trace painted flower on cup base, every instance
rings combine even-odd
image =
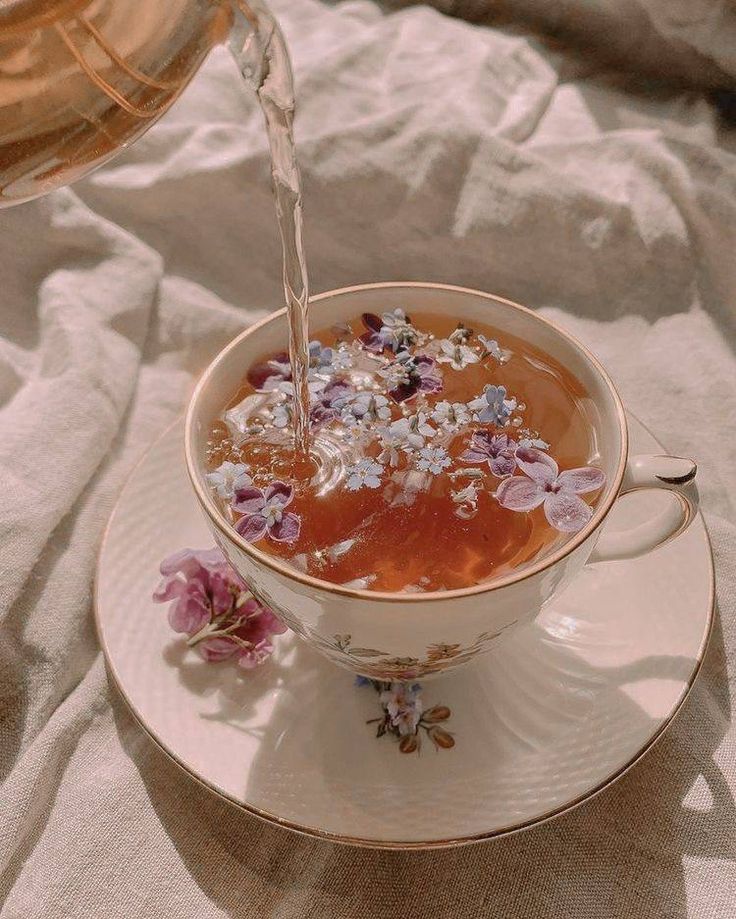
[[[376,737],[391,736],[398,742],[398,748],[401,753],[420,753],[423,731],[437,749],[451,749],[455,743],[453,735],[440,725],[451,717],[451,710],[445,705],[436,705],[424,710],[422,702],[421,685],[417,683],[397,682],[388,682],[357,676],[356,686],[371,686],[378,694],[382,712],[382,717],[370,719],[366,723],[377,725]]]

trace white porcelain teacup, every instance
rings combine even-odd
[[[218,544],[258,598],[269,605],[302,638],[339,665],[375,679],[390,680],[412,679],[446,671],[493,647],[521,623],[532,619],[588,562],[636,557],[677,536],[690,522],[698,509],[694,462],[671,456],[628,456],[628,432],[623,405],[609,377],[594,356],[567,333],[524,307],[491,295],[458,287],[418,283],[388,283],[357,286],[319,295],[312,300],[311,317],[313,328],[323,328],[365,312],[380,313],[397,305],[407,310],[448,314],[469,323],[485,322],[525,339],[557,359],[580,380],[590,397],[589,411],[597,431],[602,466],[608,481],[588,524],[555,551],[513,573],[464,589],[430,593],[387,593],[349,588],[308,576],[242,539],[220,512],[206,484],[204,459],[211,426],[238,388],[248,367],[265,352],[282,350],[287,339],[287,323],[284,309],[244,331],[218,355],[204,374],[192,398],[186,421],[186,458],[191,481]],[[664,512],[626,532],[601,533],[607,515],[621,493],[650,488],[670,490],[676,497]]]

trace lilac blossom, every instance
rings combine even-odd
[[[398,729],[400,736],[415,734],[422,715],[422,708],[421,687],[417,684],[409,685],[402,683],[394,682],[389,689],[380,692],[380,701],[386,710],[392,725]]]
[[[531,447],[545,451],[549,449],[550,444],[539,437],[537,432],[532,432],[527,429],[518,432],[518,446],[526,448]]]
[[[294,495],[293,487],[281,481],[274,481],[263,490],[252,486],[237,490],[231,504],[232,509],[244,516],[235,524],[235,530],[249,542],[255,542],[266,536],[278,542],[292,543],[299,537],[301,522],[299,516],[284,509],[292,502]]]
[[[512,475],[516,467],[515,451],[517,446],[513,439],[504,434],[493,434],[488,431],[482,430],[473,432],[468,449],[458,458],[463,462],[475,464],[487,463],[493,475],[501,478]]]
[[[388,462],[390,466],[398,466],[400,451],[407,453],[424,448],[426,438],[434,436],[436,431],[427,421],[426,413],[419,412],[412,416],[401,418],[382,428],[378,432],[381,438],[383,449],[377,460],[383,463]]]
[[[278,383],[291,380],[292,376],[289,355],[285,352],[281,352],[264,362],[256,363],[250,367],[247,373],[247,381],[259,392],[272,390]]]
[[[483,395],[468,403],[469,408],[477,413],[477,419],[482,422],[486,422],[504,426],[508,423],[508,418],[517,406],[517,401],[514,397],[508,398],[505,386],[486,385]]]
[[[384,471],[383,467],[380,463],[369,457],[364,457],[355,464],[346,468],[347,477],[346,484],[349,490],[356,491],[364,487],[374,489],[380,487],[380,477]]]
[[[455,512],[460,517],[467,519],[473,516],[477,510],[479,488],[472,482],[463,488],[457,491],[452,491],[451,495],[453,503],[458,505]]]
[[[397,402],[403,402],[414,396],[419,392],[426,393],[432,393],[439,392],[442,388],[442,379],[434,359],[427,355],[411,355],[407,352],[401,352],[392,366],[383,371],[382,375],[392,374],[388,378],[392,387],[389,391],[389,395]]]
[[[227,562],[219,549],[197,550],[185,549],[171,555],[162,562],[160,568],[163,578],[153,595],[154,602],[170,602],[168,617],[172,630],[188,635],[187,645],[196,648],[205,660],[215,662],[236,656],[241,667],[250,668],[262,663],[272,652],[271,636],[286,632],[286,627],[278,620],[271,609],[254,598],[245,583]]]
[[[340,401],[342,409],[342,420],[348,424],[358,424],[364,421],[375,422],[380,420],[385,421],[392,417],[388,399],[383,395],[370,391],[359,391]]]
[[[593,514],[592,508],[578,496],[597,491],[605,484],[606,476],[601,470],[591,467],[583,467],[559,472],[558,464],[548,454],[533,448],[517,448],[516,453],[516,463],[524,475],[506,478],[500,484],[495,495],[501,506],[517,512],[530,511],[542,505],[548,522],[555,528],[563,532],[574,533],[583,528]]]
[[[275,390],[293,395],[293,377],[289,354],[281,351],[268,360],[254,364],[247,373],[247,379],[258,392],[265,392]],[[323,346],[319,339],[308,342],[310,392],[318,391],[324,384],[326,377],[341,370],[347,369],[353,364],[350,355],[345,351]],[[288,383],[290,388],[283,385]]]
[[[467,344],[473,334],[473,330],[467,327],[461,322],[460,322],[453,332],[447,337],[451,343]]]
[[[471,417],[467,405],[459,402],[450,403],[449,401],[444,400],[435,404],[431,414],[431,419],[447,431],[453,431],[469,422]]]
[[[437,358],[438,363],[449,363],[452,369],[458,371],[463,370],[466,366],[479,362],[479,356],[473,349],[462,343],[446,339],[439,342],[440,352]]]
[[[271,410],[271,421],[274,427],[281,429],[288,427],[292,423],[293,411],[292,403],[288,402],[276,404]]]
[[[417,462],[417,468],[422,471],[428,471],[433,475],[439,474],[446,468],[451,465],[452,461],[448,454],[446,449],[442,447],[425,447],[419,451],[419,458]]]
[[[353,387],[347,382],[339,379],[329,382],[310,409],[310,422],[314,427],[318,427],[337,418],[341,407],[354,395]]]
[[[416,343],[418,336],[417,332],[413,327],[409,318],[402,309],[398,308],[392,311],[384,312],[381,317],[370,313],[364,313],[361,317],[366,330],[358,339],[366,349],[374,353],[381,354],[387,349],[396,353]]]
[[[331,369],[332,365],[334,352],[331,347],[324,347],[319,340],[311,340],[308,346],[310,368],[318,369]]]
[[[230,461],[224,461],[218,468],[206,475],[207,482],[221,499],[228,501],[233,497],[235,490],[251,484],[252,480],[249,474],[249,467],[242,463],[234,463]]]
[[[501,349],[498,342],[494,339],[489,339],[485,336],[479,333],[478,338],[483,348],[483,352],[480,359],[491,357],[500,363],[505,363],[510,358],[510,352],[506,350]]]

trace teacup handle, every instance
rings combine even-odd
[[[674,493],[678,501],[668,502],[667,508],[646,522],[623,532],[609,532],[603,531],[588,561],[595,562],[634,558],[644,554],[666,543],[684,531],[697,514],[699,503],[698,491],[694,481],[697,469],[695,462],[681,457],[661,455],[637,455],[629,458],[619,495],[650,488],[664,489]]]

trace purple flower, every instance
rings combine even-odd
[[[374,353],[381,354],[388,348],[396,353],[415,343],[418,337],[416,330],[412,327],[410,318],[400,308],[383,313],[381,317],[371,313],[364,313],[361,318],[366,330],[358,339],[366,349]]]
[[[469,447],[459,458],[463,463],[482,464],[487,461],[493,475],[501,478],[512,475],[516,467],[515,451],[517,445],[507,434],[493,434],[488,431],[474,431]]]
[[[578,496],[599,490],[605,483],[605,475],[601,470],[591,467],[583,467],[560,472],[557,463],[548,455],[537,449],[518,447],[515,455],[516,463],[525,475],[506,478],[500,483],[495,496],[503,507],[520,512],[530,511],[543,504],[546,517],[550,525],[563,532],[574,533],[583,528],[593,514],[592,508]]]
[[[255,542],[267,535],[276,542],[292,543],[298,538],[300,530],[300,519],[298,515],[284,510],[292,501],[294,496],[294,488],[281,481],[274,481],[264,490],[251,486],[237,490],[230,506],[236,511],[244,515],[235,525],[235,530],[249,542]]]
[[[231,608],[234,596],[247,588],[245,584],[228,564],[219,549],[199,550],[184,549],[167,557],[159,566],[163,578],[153,595],[154,602],[176,601],[170,607],[168,617],[173,631],[192,635],[208,623],[211,617],[224,614]]]
[[[400,375],[395,374],[393,378],[398,384],[388,393],[397,402],[403,402],[414,396],[417,392],[432,393],[438,392],[443,388],[442,379],[434,359],[427,355],[418,355],[412,356],[406,352],[402,352],[392,367],[404,372]]]
[[[239,665],[245,669],[252,669],[264,662],[273,651],[272,636],[283,633],[288,629],[279,621],[270,608],[251,597],[236,608],[230,618],[230,627],[223,623],[212,634],[216,637],[205,637],[197,648],[202,656],[207,662],[217,662],[237,655]],[[228,633],[219,637],[215,633],[224,631]]]
[[[278,383],[292,380],[291,366],[289,360],[289,355],[285,352],[281,352],[265,362],[256,363],[249,368],[246,376],[249,383],[258,391],[267,391],[273,389]]]
[[[310,420],[313,427],[318,427],[336,419],[340,408],[354,393],[352,386],[344,380],[334,380],[326,386],[313,406],[310,411]]]
[[[273,649],[269,637],[285,632],[286,628],[276,617],[271,609],[255,599],[245,583],[228,563],[219,549],[200,551],[185,549],[166,558],[159,567],[163,578],[153,595],[154,602],[172,602],[167,616],[173,630],[188,635],[188,646],[196,647],[205,661],[218,661],[237,656],[240,665],[247,668],[263,662]]]

